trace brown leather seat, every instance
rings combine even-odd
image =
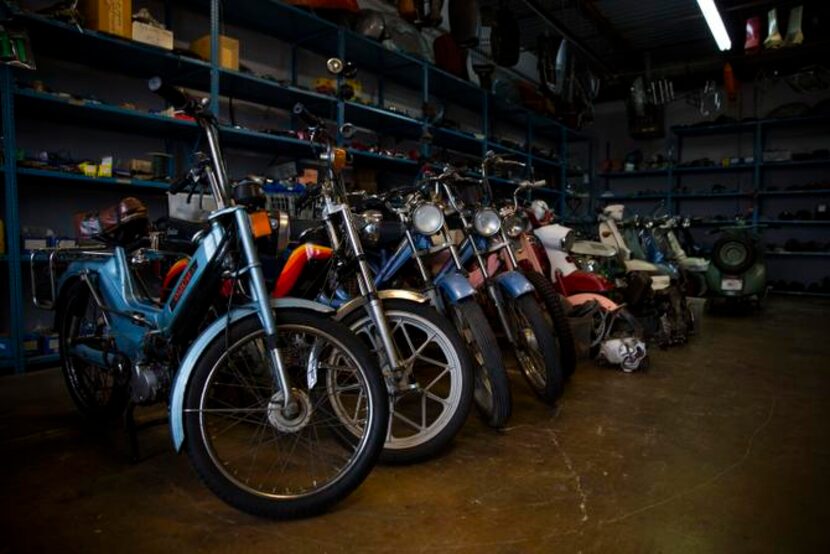
[[[75,215],[75,229],[79,241],[97,240],[122,245],[128,245],[147,235],[149,228],[149,220],[147,207],[139,199],[132,197],[125,197],[117,204],[95,212],[79,213]]]

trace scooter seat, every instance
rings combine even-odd
[[[671,278],[667,275],[651,275],[651,288],[655,291],[659,291],[668,289],[671,285]]]
[[[614,247],[597,241],[577,240],[572,245],[569,252],[576,255],[582,255],[606,258],[610,258],[614,257],[618,254],[618,250]]]
[[[630,259],[625,261],[625,266],[627,271],[641,271],[652,274],[658,274],[662,273],[659,267],[653,263],[637,259]]]
[[[76,214],[74,220],[77,237],[80,241],[97,240],[123,246],[128,245],[147,235],[149,224],[147,207],[139,199],[132,197],[126,197],[116,204],[98,211],[80,213]]]

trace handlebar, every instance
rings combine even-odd
[[[320,127],[324,125],[323,120],[309,111],[302,103],[298,102],[293,106],[292,112],[303,120],[307,125],[315,127]]]
[[[180,109],[193,116],[198,115],[199,111],[199,103],[182,90],[163,81],[159,76],[151,78],[148,82],[148,87],[150,91],[155,93],[161,97],[176,109]]]

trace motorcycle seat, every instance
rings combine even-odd
[[[76,234],[80,242],[89,241],[99,241],[120,246],[127,246],[146,236],[149,228],[149,221],[148,210],[145,204],[135,197],[126,197],[116,204],[97,211],[77,213],[74,219]]]

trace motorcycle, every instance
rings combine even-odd
[[[455,169],[447,167],[438,178],[449,208],[447,214],[458,226],[464,238],[458,250],[458,259],[448,259],[434,276],[437,280],[457,271],[459,266],[467,268],[470,281],[477,290],[486,291],[487,307],[497,317],[506,338],[513,350],[523,374],[534,392],[544,401],[553,404],[561,394],[565,383],[558,346],[553,330],[536,297],[536,291],[530,281],[520,272],[500,214],[493,208],[486,206],[470,209],[463,205],[456,190],[458,186],[481,186],[480,180],[471,181],[458,173]]]
[[[565,377],[569,378],[574,372],[576,365],[576,348],[569,321],[565,313],[561,295],[554,287],[539,262],[542,258],[533,254],[539,252],[532,235],[528,233],[528,223],[524,211],[519,208],[517,194],[522,191],[527,191],[544,186],[545,181],[533,181],[531,168],[531,179],[522,181],[515,189],[512,202],[504,202],[499,209],[499,214],[504,222],[501,237],[505,246],[502,252],[502,261],[505,266],[522,273],[533,286],[538,301],[555,332],[555,337]],[[494,195],[490,186],[489,176],[495,169],[508,167],[527,169],[526,164],[501,157],[491,151],[486,154],[481,167],[483,177],[482,182],[486,198],[493,199]]]
[[[503,427],[510,417],[512,402],[509,382],[501,351],[492,328],[477,300],[477,294],[460,263],[457,250],[444,217],[445,206],[437,193],[438,179],[427,177],[421,186],[395,190],[374,199],[381,202],[386,211],[396,214],[403,226],[404,236],[395,247],[394,243],[385,248],[381,244],[369,249],[370,260],[375,261],[375,285],[381,289],[403,284],[418,287],[436,309],[451,320],[465,341],[476,365],[474,401],[485,422],[492,427]],[[456,268],[433,279],[430,263],[444,252],[448,253]],[[412,272],[410,261],[414,262],[416,272]],[[411,278],[416,274],[416,283]]]
[[[104,248],[33,253],[32,276],[34,285],[40,268],[35,260],[46,255],[49,294],[41,296],[35,286],[34,304],[55,310],[63,373],[70,393],[80,411],[97,421],[117,416],[132,406],[167,402],[174,449],[186,452],[200,479],[221,499],[244,512],[278,519],[316,514],[345,497],[366,478],[380,453],[389,422],[388,403],[379,369],[371,354],[347,326],[332,319],[326,307],[300,298],[270,299],[254,240],[263,233],[262,213],[240,200],[228,180],[215,117],[198,101],[154,77],[149,89],[196,120],[207,141],[209,161],[170,188],[178,193],[187,185],[208,187],[217,207],[210,213],[208,227],[194,238],[195,248],[164,301],[149,295],[137,276],[143,265],[165,254],[152,248],[143,248],[148,214],[138,199],[127,199],[114,208],[79,222],[90,236],[104,243]],[[55,269],[61,257],[69,264],[58,279]],[[216,302],[228,281],[230,293],[225,301]]]
[[[272,296],[278,299],[288,294],[322,302],[337,310],[336,318],[348,326],[378,355],[389,395],[390,423],[381,461],[393,463],[410,463],[430,458],[447,447],[464,424],[472,404],[474,384],[473,362],[462,338],[450,322],[429,305],[429,297],[410,290],[378,289],[362,240],[372,233],[373,213],[354,214],[341,175],[347,162],[345,149],[336,146],[323,121],[297,103],[293,112],[309,125],[311,140],[320,150],[319,155],[327,170],[320,172],[320,182],[307,191],[303,203],[317,203],[323,220],[293,222],[299,227],[305,227],[298,246],[292,249],[272,290]],[[352,137],[354,128],[345,124],[339,131],[344,138]],[[304,239],[324,231],[325,239],[309,243]]]

